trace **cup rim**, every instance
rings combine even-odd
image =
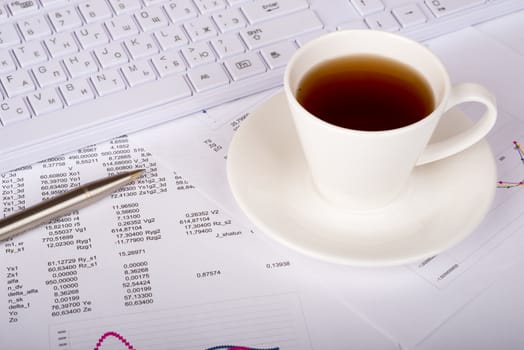
[[[349,29],[328,33],[312,40],[301,47],[293,54],[285,68],[283,86],[288,102],[297,107],[322,126],[332,128],[340,132],[373,135],[378,135],[400,133],[430,122],[435,118],[442,114],[444,107],[447,103],[451,89],[451,84],[448,72],[441,61],[430,49],[416,41],[400,35],[388,32],[368,29]],[[352,129],[332,124],[312,114],[301,105],[296,98],[295,94],[291,89],[290,82],[291,68],[303,53],[315,46],[321,41],[329,40],[333,37],[338,36],[345,36],[347,35],[364,35],[386,37],[393,40],[399,40],[415,46],[433,58],[434,64],[442,74],[441,75],[444,89],[440,100],[436,102],[432,112],[419,120],[415,122],[398,128],[375,131]]]

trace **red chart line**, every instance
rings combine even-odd
[[[497,188],[506,188],[506,189],[520,186],[524,187],[524,181],[517,181],[519,182],[511,181],[498,181],[497,186]],[[521,146],[519,142],[515,141],[513,141],[514,148],[518,153],[521,161],[524,165],[524,151]]]
[[[107,331],[109,332],[106,332],[101,336],[97,342],[95,348],[94,346],[94,350],[99,350],[102,344],[106,338],[110,337],[114,337],[118,339],[120,341],[130,350],[135,350],[135,349],[128,340],[123,337],[123,336],[116,332],[112,331]]]
[[[130,342],[124,337],[118,333],[113,331],[108,331],[103,334],[98,340],[93,350],[99,350],[103,342],[109,337],[113,337],[117,339],[123,343],[129,350],[136,350]],[[231,345],[222,345],[207,349],[208,350],[216,350],[220,349],[229,350],[279,350],[279,347],[273,348],[263,348],[265,349]]]

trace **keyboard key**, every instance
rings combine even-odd
[[[1,5],[0,6],[0,20],[2,21],[7,20],[8,16],[7,10]]]
[[[265,47],[261,49],[261,53],[264,59],[269,65],[270,69],[274,69],[286,66],[287,63],[291,57],[295,52],[297,50],[297,46],[290,42],[287,41]]]
[[[401,28],[399,24],[390,12],[385,12],[381,13],[378,13],[365,18],[365,22],[368,24],[371,29],[380,30],[391,32],[397,31]]]
[[[191,0],[172,0],[163,6],[170,20],[175,24],[181,21],[196,17],[197,16],[197,12],[192,3]]]
[[[102,48],[99,48],[94,51],[97,58],[99,62],[104,69],[116,66],[121,65],[128,62],[128,57],[120,43],[116,42],[112,42],[112,43]]]
[[[427,20],[427,18],[420,8],[415,4],[411,4],[413,5],[408,5],[396,8],[392,10],[392,13],[404,28],[408,28],[417,25],[425,23]]]
[[[152,7],[149,7],[136,13],[135,16],[136,19],[143,31],[149,31],[157,29],[164,27],[168,25],[168,21],[160,6],[156,6]]]
[[[22,121],[31,118],[31,113],[22,97],[14,97],[0,103],[0,119],[4,127],[12,124],[16,122]]]
[[[343,23],[338,26],[337,27],[338,30],[353,29],[370,29],[366,22],[362,20],[356,20],[352,21]]]
[[[83,103],[81,111],[87,115],[94,115],[105,118],[111,118],[118,114],[123,113],[127,114],[141,111],[145,111],[157,106],[191,96],[191,89],[181,75],[173,75],[163,79],[148,83],[142,84],[132,88],[116,92],[108,96],[98,97],[95,103]],[[66,96],[79,98],[76,103],[84,102],[95,97],[87,82],[76,81],[71,83],[71,95],[68,91]],[[67,91],[66,84],[60,87],[61,92]],[[66,116],[68,112],[66,107],[63,112]],[[64,96],[66,100],[69,98]]]
[[[266,67],[263,62],[259,55],[254,52],[251,52],[244,54],[225,60],[225,65],[234,80],[240,80],[245,79],[249,77],[263,73],[266,71]]]
[[[377,12],[384,10],[384,5],[382,1],[380,0],[351,0],[351,2],[357,10],[362,16],[366,16],[371,14]]]
[[[13,49],[13,53],[21,67],[26,67],[30,65],[39,63],[47,61],[47,56],[40,42],[35,41],[31,42],[28,42],[24,44]]]
[[[180,27],[173,25],[168,26],[168,27],[155,31],[155,36],[160,45],[163,50],[168,50],[185,45],[189,42],[187,37],[183,30]]]
[[[245,27],[247,23],[239,8],[231,8],[233,9],[228,9],[215,14],[212,17],[222,33],[238,29]]]
[[[101,20],[110,18],[113,15],[105,0],[89,0],[78,5],[78,8],[87,23],[93,23]]]
[[[10,47],[10,46],[18,44],[21,42],[20,37],[19,37],[15,28],[12,24],[0,24],[0,48]]]
[[[161,77],[164,77],[175,73],[179,73],[184,71],[187,69],[186,65],[178,52],[174,51],[167,51],[156,56],[152,58],[153,64],[159,73]]]
[[[33,74],[39,86],[44,87],[53,85],[64,82],[68,79],[62,67],[58,61],[52,61],[32,68]]]
[[[196,67],[196,66],[214,62],[216,59],[215,55],[207,43],[203,42],[199,42],[201,43],[196,43],[182,48],[181,51],[184,57],[191,67]]]
[[[30,76],[26,70],[21,69],[0,77],[0,80],[8,96],[11,97],[15,96],[35,90],[35,86]]]
[[[202,14],[204,14],[218,10],[225,8],[226,4],[223,0],[194,0],[195,3],[197,7]]]
[[[5,74],[13,71],[17,69],[12,58],[9,51],[0,49],[0,74]]]
[[[32,16],[18,22],[18,27],[24,38],[27,41],[47,36],[51,35],[52,31],[44,17],[45,16]]]
[[[188,72],[188,76],[191,82],[195,88],[197,92],[200,92],[227,85],[229,82],[229,78],[220,64],[209,64],[193,69]]]
[[[93,23],[95,24],[88,25],[79,29],[75,31],[75,33],[81,45],[84,49],[87,49],[109,43],[109,38],[102,26],[102,25],[98,23]]]
[[[40,0],[40,1],[44,7],[47,7],[55,5],[59,3],[64,0]]]
[[[36,92],[30,93],[27,97],[30,104],[37,117],[38,116],[47,113],[55,111],[63,108],[63,103],[58,94],[55,88],[45,88],[47,89],[40,90]]]
[[[74,53],[78,51],[77,45],[74,39],[70,33],[62,32],[64,33],[59,33],[55,35],[44,40],[44,43],[53,58],[59,57]]]
[[[143,0],[146,6],[148,6],[160,3],[161,2],[165,0]]]
[[[118,40],[133,35],[137,35],[139,32],[138,28],[130,14],[124,14],[106,22],[106,26],[111,36],[114,40]]]
[[[6,4],[13,16],[26,15],[37,11],[38,9],[38,5],[36,1],[32,0],[26,0],[22,1],[18,0],[10,0],[12,1],[7,1]]]
[[[140,9],[141,7],[139,0],[108,0],[116,14],[119,15],[125,13],[132,12]]]
[[[109,116],[113,116],[124,111],[121,106],[124,105],[127,113],[147,110],[154,107],[173,101],[185,98],[191,96],[191,89],[181,75],[173,75],[151,83],[146,83],[111,95],[111,98],[98,98],[97,104],[86,104],[87,112],[96,112],[100,107],[105,115]]]
[[[68,106],[74,105],[88,100],[94,99],[95,96],[93,92],[86,79],[78,79],[73,81],[62,84],[59,88]]]
[[[305,11],[283,17],[279,17],[273,20],[264,22],[259,24],[252,25],[240,31],[242,37],[250,49],[258,48],[288,38],[293,38],[301,34],[322,29],[323,25],[318,18],[313,12]]]
[[[485,2],[485,0],[430,0],[432,1],[426,0],[425,3],[426,5],[431,11],[436,18],[440,17],[455,13],[473,6],[479,5]]]
[[[132,38],[130,38],[125,40],[124,43],[129,52],[134,60],[146,57],[151,56],[159,52],[158,48],[151,35],[144,33]]]
[[[325,30],[321,30],[319,31],[312,32],[305,34],[304,34],[296,38],[296,42],[300,47],[304,45],[308,42],[317,38],[327,33],[327,31]],[[366,27],[366,29],[370,29],[368,28]]]
[[[91,74],[98,71],[98,67],[94,58],[89,51],[83,51],[76,54],[66,57],[63,61],[66,68],[72,78],[76,78],[84,75]]]
[[[243,5],[242,9],[250,23],[258,23],[274,17],[305,9],[309,7],[308,1],[304,0],[256,0],[256,1]]]
[[[79,15],[76,10],[74,6],[67,6],[69,7],[62,8],[58,10],[54,10],[49,13],[48,16],[53,26],[57,32],[60,32],[76,28],[82,25],[82,21]]]
[[[110,69],[94,74],[91,78],[93,85],[99,96],[102,96],[113,93],[118,91],[125,90],[126,85],[117,69]]]
[[[213,47],[220,57],[223,58],[239,54],[244,52],[245,48],[238,35],[236,34],[226,34],[212,40],[211,43]]]
[[[122,67],[122,71],[128,83],[131,87],[155,80],[156,76],[148,61],[144,60],[131,63]]]
[[[211,19],[207,17],[200,17],[184,24],[184,28],[189,35],[192,41],[197,41],[211,38],[217,36],[217,31]]]

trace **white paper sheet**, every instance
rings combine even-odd
[[[313,271],[307,271],[284,250],[267,245],[263,237],[246,229],[219,206],[202,195],[182,177],[163,167],[145,149],[130,144],[126,136],[104,144],[90,147],[1,175],[0,215],[4,216],[77,185],[115,173],[137,168],[146,168],[146,175],[103,200],[31,231],[0,243],[0,289],[3,294],[0,298],[0,349],[97,349],[178,349],[182,350],[227,349],[339,349],[372,347],[378,349],[397,349],[396,345],[361,318],[344,307],[344,302],[321,284]]]
[[[487,350],[497,349],[512,350],[519,350],[524,348],[524,335],[522,331],[524,303],[522,296],[524,292],[524,284],[521,279],[515,276],[521,276],[524,269],[524,260],[521,261],[509,269],[497,282],[466,305],[456,315],[421,342],[417,348],[419,350],[464,349]]]
[[[524,291],[524,282],[520,277],[524,268],[524,261],[521,257],[519,262],[505,272],[503,276],[476,298],[466,305],[451,319],[433,332],[419,346],[419,350],[437,350],[445,348],[459,348],[463,349],[474,348],[478,350],[504,349],[511,350],[524,348],[524,337],[521,326],[524,322],[524,302],[522,298]],[[511,15],[479,25],[477,29],[493,38],[524,56],[524,10]],[[513,152],[504,162],[508,165],[503,178],[519,181],[524,180],[524,164],[518,162],[520,157],[517,152]],[[509,95],[518,98],[524,91],[524,86],[511,84],[507,87],[517,90],[508,90]],[[508,124],[504,131],[511,137],[512,133]],[[514,196],[523,196],[519,191],[515,191]],[[515,234],[522,234],[522,227],[515,232]],[[515,248],[521,251],[524,247],[520,245]],[[516,203],[518,199],[514,199],[510,202],[520,205],[520,203]],[[456,334],[460,329],[460,337]],[[503,64],[502,60],[499,64]]]
[[[324,268],[325,282],[340,292],[348,304],[410,349],[489,286],[518,260],[524,240],[521,229],[524,224],[522,187],[498,190],[493,208],[480,228],[458,246],[426,261],[404,267],[368,270],[311,262],[318,269]],[[524,109],[522,97],[524,78],[523,56],[472,28],[427,43],[443,60],[455,82],[474,81],[483,84],[497,95],[500,115],[496,126],[488,138],[497,160],[501,180],[516,181],[524,178],[524,167],[513,144],[514,140],[524,140],[524,120],[520,112]],[[238,217],[242,217],[228,190],[225,167],[228,142],[243,119],[248,118],[248,111],[267,96],[257,96],[242,102],[206,112],[198,118],[177,121],[132,137],[132,141],[151,149],[166,165],[177,169],[211,197],[223,204]],[[468,105],[466,111],[476,113],[476,107]]]

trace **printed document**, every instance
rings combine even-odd
[[[35,229],[0,243],[0,311],[0,349],[100,350],[139,349],[217,350],[252,349],[340,349],[372,347],[378,349],[397,349],[396,344],[345,306],[345,302],[321,283],[316,271],[310,271],[280,247],[267,244],[263,236],[247,229],[221,207],[204,196],[180,175],[160,165],[149,152],[130,143],[128,137],[121,137],[104,144],[89,147],[0,175],[0,215],[5,216],[84,183],[113,174],[139,168],[146,169],[145,175],[99,202],[64,216]]]

